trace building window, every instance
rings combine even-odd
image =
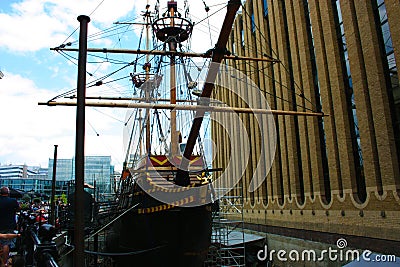
[[[253,12],[251,15],[251,30],[254,34],[256,29],[255,17]]]
[[[245,40],[244,35],[244,31],[242,28],[241,33],[241,42],[243,49],[245,46]]]
[[[264,17],[267,17],[268,15],[268,4],[267,0],[263,0],[263,12],[264,10],[263,14],[264,12]]]

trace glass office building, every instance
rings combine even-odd
[[[39,193],[47,196],[51,196],[51,176],[49,177],[47,168],[43,168],[39,166],[15,165],[0,165],[0,186],[5,186],[23,191],[29,194]],[[56,181],[56,194],[61,194],[66,191],[66,182],[60,181]]]
[[[111,156],[85,156],[85,176],[84,178],[85,182],[92,185],[96,184],[96,191],[97,196],[101,199],[106,198],[114,192],[114,167],[111,163]],[[57,181],[75,181],[75,158],[71,159],[57,159],[56,176]],[[53,172],[53,168],[54,160],[49,158],[49,169],[48,176],[52,178]]]

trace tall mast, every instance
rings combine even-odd
[[[150,156],[151,150],[151,144],[150,123],[150,109],[146,109],[146,154]],[[146,50],[149,50],[150,43],[149,42],[150,37],[149,35],[150,27],[150,23],[149,0],[147,0],[146,10],[145,14],[146,24]],[[149,76],[150,69],[149,56],[147,53],[146,58],[146,63],[144,67],[146,75],[145,81],[149,81],[150,75]],[[150,90],[145,90],[145,96],[146,102],[150,102]]]
[[[178,145],[176,115],[176,111],[172,109],[170,114],[171,118],[170,122],[171,126],[171,155],[175,157],[178,153]],[[174,54],[170,59],[170,104],[176,104],[176,77],[175,58]],[[172,1],[172,3],[168,3],[168,6],[171,18],[170,23],[170,27],[174,27],[175,20],[174,18],[175,14],[174,5],[176,5],[176,2]],[[169,43],[169,50],[175,52],[176,50],[176,41],[172,39]]]
[[[170,54],[170,104],[174,105],[177,103],[176,84],[176,71],[175,58],[178,44],[187,40],[190,36],[194,25],[188,19],[184,18],[179,14],[176,0],[168,1],[167,11],[153,23],[153,28],[157,38],[161,41],[167,43]],[[179,154],[178,138],[179,134],[177,130],[176,111],[172,110],[170,114],[171,136],[171,145],[170,152],[173,157]]]

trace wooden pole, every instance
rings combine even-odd
[[[162,104],[140,103],[133,103],[127,102],[123,103],[109,102],[102,102],[86,102],[86,106],[93,107],[100,107],[123,108],[144,108],[158,109],[177,110],[201,110],[204,112],[231,112],[242,113],[265,114],[281,115],[304,116],[313,116],[320,117],[329,116],[328,114],[322,113],[313,112],[291,111],[277,110],[259,109],[232,107],[204,106],[206,105],[192,105],[170,104]],[[76,106],[76,102],[57,102],[40,102],[39,105],[56,106]]]
[[[84,197],[84,150],[85,128],[85,111],[86,77],[87,45],[87,30],[90,20],[89,16],[81,15],[77,18],[80,23],[79,48],[78,65],[77,97],[76,135],[75,162],[75,205],[74,228],[74,267],[85,267],[84,252],[84,205],[83,201]]]
[[[99,100],[107,100],[126,101],[140,101],[147,100],[142,97],[112,97],[92,96],[88,96],[84,99],[90,100],[94,100],[92,99]],[[172,99],[166,98],[148,98],[149,102],[170,102],[171,100]],[[194,103],[198,102],[196,100],[182,99],[176,99],[176,102],[185,103]],[[66,97],[66,99],[76,99],[75,95],[71,97]]]
[[[50,223],[53,225],[55,225],[56,215],[55,211],[56,207],[55,203],[56,185],[56,174],[57,156],[57,151],[58,145],[54,145],[54,150],[53,165],[52,184],[51,204],[51,207],[50,212],[51,210]]]
[[[146,138],[145,142],[146,154],[149,155],[151,154],[151,135],[150,114],[150,110],[148,107],[146,110]],[[147,1],[145,17],[146,19],[146,49],[149,50],[150,44],[150,31],[149,33],[150,27],[150,16],[149,5],[149,1]],[[149,79],[150,67],[148,64],[149,64],[149,54],[147,54],[146,57],[145,69],[146,75],[146,83]],[[145,93],[146,102],[151,102],[149,101],[150,97],[150,91],[146,88]]]
[[[195,57],[208,58],[212,58],[212,53],[200,53],[180,52],[176,51],[146,50],[141,50],[119,49],[97,48],[88,48],[87,51],[91,53],[105,53],[128,54],[138,54],[161,55],[172,56],[181,57],[179,56],[188,57]],[[223,59],[242,60],[249,60],[269,62],[276,63],[281,61],[271,58],[258,58],[242,56],[230,55],[222,55]],[[55,47],[57,48],[50,48],[50,50],[55,51],[62,51],[77,52],[79,49],[73,48]]]

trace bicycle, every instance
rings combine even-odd
[[[57,261],[59,257],[56,244],[53,240],[56,234],[56,230],[55,227],[47,223],[41,224],[37,222],[35,214],[26,212],[22,212],[20,215],[18,225],[19,227],[20,237],[17,241],[17,255],[12,256],[20,262],[24,262],[22,266],[31,267],[58,267]],[[13,261],[12,266],[15,267],[15,261]]]

